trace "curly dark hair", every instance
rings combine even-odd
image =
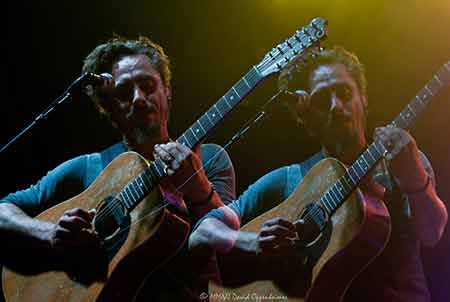
[[[300,75],[294,75],[295,65],[292,66],[281,73],[279,78],[280,86],[287,85],[300,85],[296,89],[308,87],[308,80],[311,73],[320,65],[338,64],[340,63],[344,65],[351,76],[355,81],[363,95],[367,96],[367,81],[365,75],[365,69],[363,65],[355,54],[340,46],[334,46],[333,48],[324,50],[316,54],[316,56],[308,61],[305,66],[299,66],[301,73]],[[287,82],[293,82],[293,84]]]
[[[115,36],[106,43],[98,45],[84,60],[84,64],[82,68],[82,73],[92,72],[98,74],[105,73],[103,72],[112,73],[113,64],[125,56],[142,54],[147,56],[150,60],[150,62],[160,74],[164,84],[169,88],[172,75],[170,68],[170,61],[168,57],[161,46],[144,36],[140,36],[135,40],[130,40],[119,36]],[[87,92],[101,114],[107,114],[107,113],[102,105],[103,99],[98,91],[95,90],[95,87],[88,87]]]

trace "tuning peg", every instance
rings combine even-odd
[[[309,36],[309,33],[306,28],[302,28],[301,32],[305,35]]]

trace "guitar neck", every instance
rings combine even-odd
[[[263,78],[258,71],[256,67],[254,67],[244,76],[212,106],[176,140],[178,143],[183,144],[191,148],[198,144],[201,140],[205,138],[210,131],[238,104],[240,103],[245,96],[251,92]]]
[[[394,126],[408,130],[414,125],[417,119],[428,106],[432,99],[436,95],[445,87],[450,83],[450,62],[446,62],[440,69],[426,85],[419,92],[400,113],[394,120],[392,123]]]
[[[185,145],[191,149],[207,136],[223,119],[226,115],[242,101],[244,97],[250,93],[262,80],[263,78],[255,66],[246,74],[212,106],[175,141]],[[120,194],[121,199],[123,200],[127,210],[131,210],[157,186],[161,179],[167,176],[164,167],[164,163],[159,159],[155,159],[143,173],[127,184]]]
[[[345,201],[348,197],[356,188],[359,184],[364,176],[374,167],[383,156],[386,150],[381,143],[374,141],[358,158],[348,169],[346,173],[323,195],[320,201],[322,208],[326,211],[328,215],[332,215]],[[442,89],[450,84],[450,62],[447,62],[419,92],[404,108],[391,124],[394,126],[407,130],[412,127],[431,102],[432,98],[438,94]]]

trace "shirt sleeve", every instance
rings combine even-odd
[[[12,193],[1,199],[0,203],[12,203],[20,208],[30,216],[35,216],[46,209],[56,204],[72,197],[82,192],[85,186],[84,181],[86,173],[86,167],[87,163],[86,156],[81,156],[65,162],[49,172],[35,184],[31,185],[29,188]]]
[[[205,144],[201,146],[201,157],[203,166],[206,174],[214,189],[219,195],[224,204],[228,204],[236,198],[235,181],[235,172],[230,158],[225,149],[215,144]]]
[[[419,151],[419,155],[425,170],[426,170],[429,176],[434,187],[436,186],[435,174],[431,164],[426,155],[420,150]]]

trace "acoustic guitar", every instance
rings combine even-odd
[[[391,230],[389,213],[383,202],[373,194],[365,194],[363,198],[357,198],[356,194],[362,194],[356,188],[366,174],[371,171],[387,151],[380,142],[374,141],[349,168],[334,158],[327,158],[320,161],[309,171],[291,195],[282,203],[254,219],[240,229],[246,232],[258,232],[265,221],[277,217],[286,217],[295,224],[300,218],[305,222],[301,227],[299,242],[294,256],[283,259],[267,259],[262,279],[258,277],[250,281],[246,280],[228,287],[223,287],[210,282],[209,289],[209,301],[217,301],[243,299],[247,301],[296,301],[300,302],[341,301],[352,282],[382,251],[388,242]],[[428,83],[410,102],[393,121],[391,125],[409,130],[434,96],[450,83],[450,61],[443,65]]]
[[[88,283],[80,282],[84,276],[60,271],[51,271],[31,276],[23,276],[7,269],[3,269],[3,290],[7,301],[133,301],[146,277],[171,259],[182,247],[189,233],[190,225],[166,209],[167,204],[159,195],[158,184],[166,175],[162,161],[156,160],[150,164],[141,156],[134,152],[126,152],[114,159],[84,192],[45,211],[35,218],[55,223],[66,210],[77,207],[87,210],[96,209],[96,215],[93,221],[93,229],[103,241],[107,266],[107,273],[104,280]],[[315,18],[307,25],[266,54],[261,62],[253,67],[240,80],[188,129],[176,141],[192,149],[248,94],[265,78],[285,67],[295,65],[307,54],[318,50],[320,41],[326,37],[326,21],[320,18]]]

